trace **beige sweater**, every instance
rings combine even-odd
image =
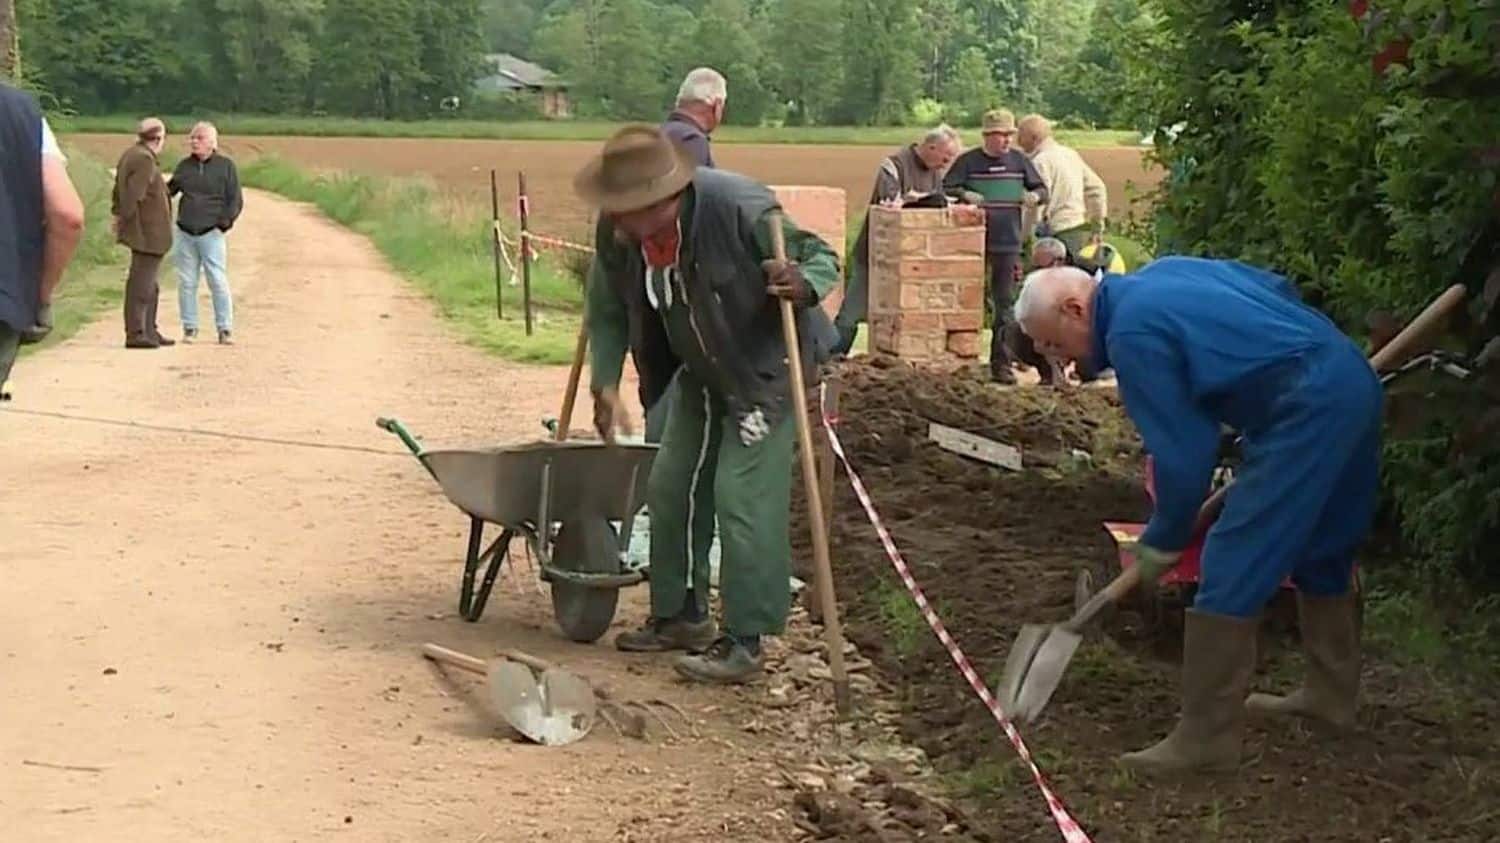
[[[1033,216],[1039,213],[1040,219],[1028,219],[1028,232],[1037,221],[1047,222],[1053,232],[1067,231],[1089,222],[1103,221],[1107,215],[1107,191],[1105,183],[1075,150],[1048,138],[1042,142],[1030,158],[1047,186],[1048,200]]]

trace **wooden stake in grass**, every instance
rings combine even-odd
[[[529,200],[526,189],[526,181],[524,172],[518,172],[518,208],[521,237],[520,250],[522,265],[524,322],[526,336],[531,336],[533,332],[533,319],[531,297],[531,269],[532,249],[529,239]]]
[[[496,169],[490,169],[490,186],[492,202],[492,247],[494,267],[496,303],[496,315],[498,319],[504,319],[501,251],[502,247],[501,238],[497,173]]]
[[[800,453],[800,460],[813,543],[816,585],[821,603],[826,645],[837,714],[848,716],[852,708],[849,681],[844,661],[844,642],[833,583],[827,530],[808,414],[808,404],[794,307],[790,299],[779,299],[790,376]],[[778,261],[787,261],[781,214],[774,212],[769,216],[774,256]]]

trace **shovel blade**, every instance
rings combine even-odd
[[[548,746],[566,745],[585,737],[594,726],[596,706],[592,689],[579,677],[556,668],[547,670],[539,683],[530,668],[516,662],[501,660],[492,664],[488,672],[488,682],[491,699],[502,718],[519,733],[533,742]]]
[[[1015,717],[1023,684],[1036,655],[1046,636],[1048,627],[1041,625],[1026,625],[1020,630],[1009,654],[997,690],[997,697],[1003,711],[1010,717]]]
[[[1024,723],[1030,723],[1038,717],[1049,701],[1058,687],[1069,663],[1082,641],[1081,634],[1060,625],[1052,628],[1036,653],[1020,687],[1015,707],[1015,717]]]

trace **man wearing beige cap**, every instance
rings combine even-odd
[[[990,292],[993,317],[990,363],[991,377],[997,383],[1014,384],[1016,379],[1009,350],[1004,341],[1005,326],[1012,320],[1012,292],[1018,274],[1022,244],[1022,209],[1038,207],[1047,200],[1045,184],[1029,159],[1012,145],[1018,130],[1014,115],[1006,110],[993,110],[983,116],[983,144],[961,155],[953,164],[944,179],[945,188],[980,204],[986,211],[986,253],[990,271]]]
[[[675,664],[679,673],[696,681],[739,683],[762,674],[761,637],[782,632],[790,603],[789,502],[795,427],[778,298],[795,303],[805,378],[815,384],[818,363],[826,359],[837,335],[817,301],[838,281],[838,257],[826,243],[783,216],[771,190],[739,174],[698,166],[692,153],[652,126],[629,126],[616,133],[574,179],[578,195],[600,211],[587,303],[595,427],[609,441],[617,428],[629,430],[617,394],[626,349],[630,349],[643,379],[663,377],[640,350],[663,338],[682,367],[668,388],[671,406],[649,479],[646,504],[651,522],[650,575],[651,617],[641,629],[618,636],[619,649],[638,652],[690,651]],[[709,553],[716,520],[723,553],[721,584],[725,627],[718,635],[708,613]],[[774,260],[772,225],[781,225],[788,260]]]

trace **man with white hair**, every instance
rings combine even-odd
[[[698,67],[689,72],[680,86],[674,110],[660,128],[674,142],[686,148],[699,166],[715,167],[711,153],[711,133],[722,123],[727,97],[727,84],[724,75],[709,67]]]
[[[1239,763],[1244,720],[1248,715],[1301,715],[1344,729],[1354,724],[1360,667],[1359,626],[1352,582],[1354,555],[1374,519],[1381,443],[1382,387],[1360,349],[1324,315],[1303,302],[1286,278],[1238,262],[1169,256],[1127,275],[1106,275],[1100,282],[1074,266],[1042,270],[1030,276],[1015,307],[1016,320],[1045,353],[1114,368],[1124,404],[1154,460],[1156,510],[1133,551],[1144,583],[1153,583],[1177,561],[1191,537],[1217,461],[1222,424],[1244,434],[1244,463],[1203,548],[1200,588],[1186,616],[1180,721],[1163,742],[1123,757],[1124,766],[1144,773],[1234,769]],[[1296,586],[1307,672],[1303,687],[1289,696],[1246,695],[1254,665],[1258,622],[1264,606],[1288,575]]]
[[[673,142],[685,149],[694,163],[701,167],[714,167],[711,151],[711,134],[722,122],[727,95],[727,82],[721,73],[709,67],[699,67],[689,72],[680,86],[674,110],[660,126],[662,133]],[[665,429],[666,416],[671,404],[670,386],[680,366],[680,360],[659,336],[649,334],[640,338],[632,350],[641,379],[639,386],[639,398],[646,415],[644,433],[647,442],[659,442]]]
[[[961,151],[959,133],[944,123],[927,132],[919,142],[907,145],[887,156],[878,169],[869,205],[899,206],[903,200],[917,196],[942,192],[944,175]],[[868,306],[869,219],[867,213],[855,243],[853,259],[846,280],[843,299],[835,322],[840,339],[834,350],[834,354],[847,354],[856,338],[859,324],[866,320]]]
[[[189,135],[190,154],[179,162],[168,185],[171,196],[180,195],[174,245],[179,284],[178,295],[184,342],[193,342],[198,334],[198,311],[197,292],[200,273],[207,278],[213,304],[218,343],[232,344],[233,304],[227,276],[227,233],[235,223],[243,207],[242,191],[233,161],[218,152],[218,132],[212,123],[198,122]]]
[[[161,335],[156,320],[159,297],[158,275],[162,261],[172,244],[170,199],[159,167],[159,155],[165,144],[166,128],[160,118],[145,118],[138,124],[135,143],[123,153],[117,164],[112,203],[113,224],[117,240],[131,250],[131,259],[127,277],[124,307],[126,348],[151,349],[174,345],[174,341]]]
[[[1038,220],[1038,235],[1061,239],[1073,256],[1079,255],[1090,238],[1102,234],[1107,214],[1107,186],[1077,151],[1053,139],[1051,123],[1040,114],[1028,114],[1019,123],[1018,144],[1031,159],[1047,188],[1046,200],[1033,211]]]

